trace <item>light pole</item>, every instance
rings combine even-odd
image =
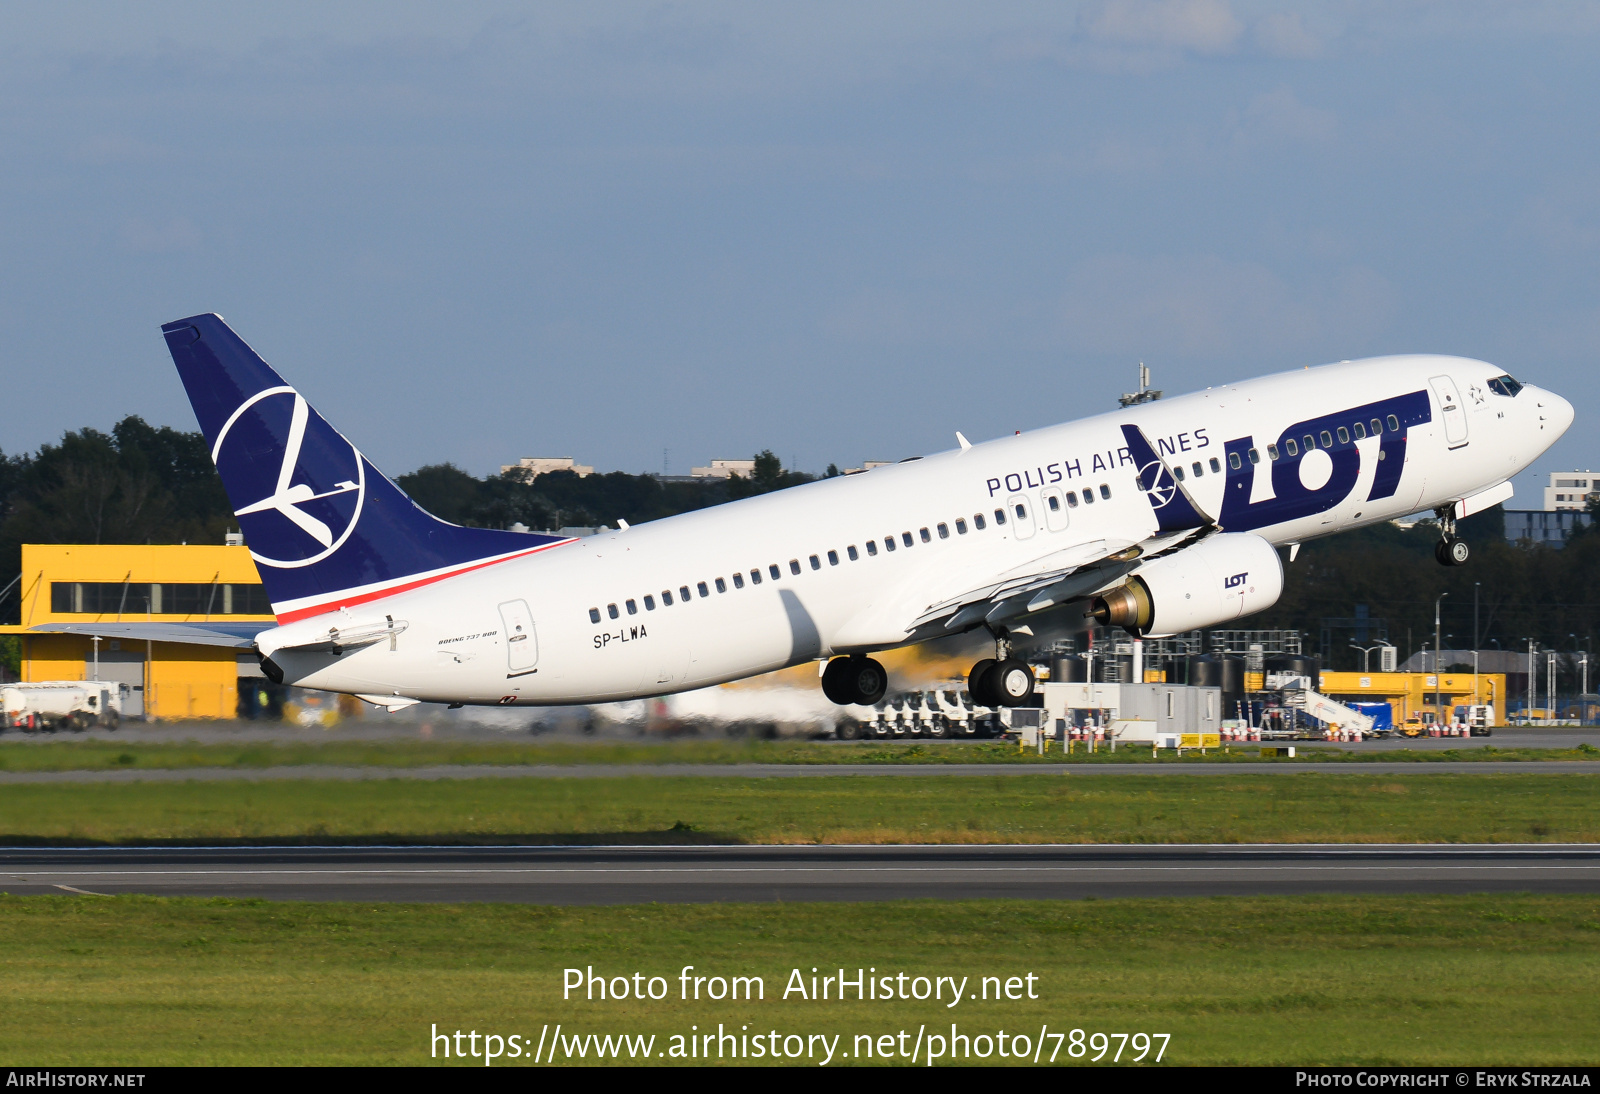
[[[1446,592],[1440,594],[1436,599],[1435,624],[1435,657],[1434,661],[1435,691],[1433,698],[1436,719],[1439,712],[1438,708],[1442,706],[1441,692],[1442,684],[1442,645],[1441,608],[1442,600],[1450,594]]]
[[[1473,699],[1474,705],[1481,705],[1479,690],[1479,600],[1480,582],[1474,582],[1474,603],[1473,658],[1473,672],[1474,676]]]
[[[1362,673],[1366,675],[1369,671],[1369,655],[1372,650],[1380,650],[1384,648],[1384,643],[1370,647],[1365,647],[1354,644],[1349,644],[1350,648],[1358,649],[1363,655],[1363,664]]]

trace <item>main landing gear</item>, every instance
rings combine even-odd
[[[1455,535],[1455,508],[1453,503],[1435,510],[1441,531],[1441,538],[1435,548],[1435,557],[1441,566],[1461,566],[1469,560],[1470,549],[1467,543]]]
[[[1009,639],[1003,629],[995,633],[997,657],[981,659],[973,667],[968,676],[968,690],[975,704],[992,707],[1014,707],[1026,704],[1034,694],[1035,679],[1031,668],[1026,662],[1012,657]]]
[[[854,656],[830,659],[822,677],[822,687],[827,699],[841,705],[874,705],[882,699],[887,689],[887,674],[881,664],[870,658]]]

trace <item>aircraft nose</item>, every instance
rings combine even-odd
[[[1541,389],[1537,400],[1540,407],[1540,413],[1546,427],[1546,431],[1558,437],[1566,432],[1575,419],[1575,409],[1571,403],[1560,395]]]

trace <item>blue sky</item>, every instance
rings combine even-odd
[[[0,447],[12,453],[133,411],[159,423],[194,427],[157,327],[187,313],[217,310],[386,471],[449,460],[480,474],[522,455],[571,455],[610,471],[672,470],[770,447],[807,470],[919,453],[1109,409],[1143,359],[1171,394],[1280,369],[1378,353],[1434,350],[1484,358],[1574,399],[1579,422],[1538,469],[1600,465],[1593,424],[1600,404],[1600,113],[1600,6],[1574,3],[1248,3],[1237,0],[1096,0],[1090,3],[540,4],[6,4],[0,12],[0,317],[5,395]],[[1539,504],[1526,482],[1515,504]]]

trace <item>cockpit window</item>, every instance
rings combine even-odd
[[[1508,374],[1488,380],[1488,386],[1494,393],[1508,397],[1515,397],[1522,388],[1521,384]]]

